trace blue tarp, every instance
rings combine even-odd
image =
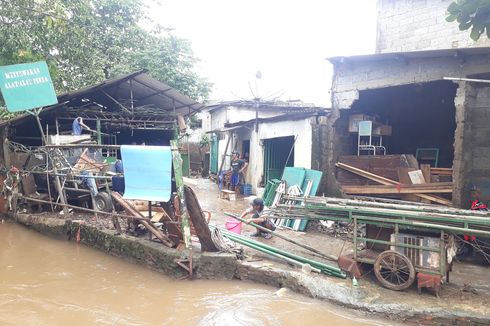
[[[171,148],[167,146],[147,146],[121,145],[121,154],[124,167],[124,182],[125,184],[124,199],[134,199],[165,202],[170,200],[171,194],[171,175],[172,161]]]

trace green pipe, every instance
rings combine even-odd
[[[262,243],[257,241],[252,240],[232,233],[225,230],[221,229],[222,233],[231,239],[239,239],[256,245],[277,253],[284,256],[297,260],[301,262],[310,264],[312,266],[330,271],[333,273],[337,273],[341,277],[345,278],[346,276],[340,268],[336,267],[326,264],[322,263],[290,253],[276,248]]]
[[[354,213],[359,213],[367,215],[379,215],[392,217],[395,216],[402,218],[406,218],[413,219],[413,218],[424,219],[432,221],[436,221],[457,222],[462,223],[466,222],[475,224],[490,225],[490,218],[473,216],[469,218],[465,217],[456,216],[448,214],[441,214],[437,215],[431,214],[418,214],[402,213],[398,212],[394,209],[389,210],[385,209],[377,211],[369,210],[356,207],[336,207],[325,205],[314,205],[306,204],[306,206],[294,206],[279,204],[278,207],[288,209],[294,208],[295,209],[309,210],[332,211],[338,212],[346,214],[350,211]]]
[[[307,261],[307,259],[303,257],[297,256],[277,249],[277,248],[266,246],[260,242],[257,242],[243,237],[237,236],[234,234],[228,233],[225,231],[223,235],[234,241],[240,241],[263,248],[267,250],[272,251],[276,253],[299,261],[303,263],[308,263],[310,266],[315,267],[323,271],[324,273],[340,277],[345,277],[341,271],[332,270],[332,267],[328,265],[325,265],[315,261]]]
[[[234,238],[233,241],[249,247],[275,257],[279,258],[299,267],[304,267],[302,266],[306,265],[298,261],[282,255],[278,254],[274,252],[247,242],[237,238]],[[312,270],[313,271],[319,273],[323,272],[321,270],[315,267],[311,266]],[[225,235],[223,236],[227,237],[229,236]]]
[[[438,214],[455,215],[470,216],[479,218],[481,217],[485,218],[490,217],[490,213],[484,213],[481,211],[474,211],[463,209],[459,209],[447,207],[442,208],[436,207],[424,206],[406,203],[387,203],[357,200],[317,197],[302,198],[288,196],[284,196],[283,199],[288,200],[293,200],[303,202],[310,204],[315,204],[324,206],[329,204],[340,205],[345,205],[351,207],[356,207],[356,206],[375,209],[393,209],[401,211],[412,212],[430,213]]]
[[[346,207],[318,206],[312,207],[308,206],[307,209],[309,210],[314,209],[318,209],[324,211],[333,211],[345,213],[351,211],[354,213],[359,213],[367,215],[376,215],[389,216],[391,217],[396,216],[402,218],[409,218],[411,219],[416,218],[429,220],[434,221],[458,222],[462,223],[466,222],[471,223],[486,225],[490,225],[490,218],[480,217],[473,217],[469,218],[456,216],[453,216],[446,214],[433,215],[429,214],[418,214],[400,213],[393,209],[389,211],[381,211],[375,211],[354,207]],[[300,209],[305,207],[299,206]]]
[[[464,233],[470,235],[477,235],[490,236],[490,231],[479,230],[475,229],[469,229],[458,227],[436,224],[422,222],[416,221],[408,221],[403,219],[399,220],[395,219],[389,219],[370,216],[361,215],[353,214],[357,219],[364,221],[372,221],[389,223],[407,225],[429,228],[440,230],[452,231],[457,232]],[[340,217],[326,216],[310,214],[311,215],[319,217],[310,218],[297,214],[291,213],[292,217],[289,219],[294,219],[294,217],[303,219],[320,220],[326,220],[326,219],[342,221],[349,221],[349,217]],[[430,220],[436,222],[441,222],[436,220]],[[450,221],[454,223],[458,221],[456,221]]]
[[[325,258],[330,260],[337,261],[339,258],[332,255],[325,254],[319,251],[314,248],[304,244],[302,244],[291,239],[283,235],[256,224],[257,223],[250,222],[249,224],[253,226],[262,231],[272,234],[277,237],[294,244],[308,250],[313,252]],[[246,221],[240,217],[237,216],[237,215],[226,212],[224,214],[228,216],[232,217],[244,223],[246,223]]]

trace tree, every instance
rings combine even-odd
[[[211,85],[193,71],[197,61],[188,41],[172,35],[169,30],[159,27],[146,16],[146,8],[142,0],[0,0],[0,65],[19,63],[37,60],[47,60],[57,92],[65,92],[96,83],[108,78],[140,69],[146,68],[153,77],[168,84],[196,100],[204,100],[208,95]]]
[[[458,21],[460,30],[467,30],[471,28],[470,37],[476,41],[486,32],[486,36],[490,39],[490,0],[458,0],[451,3],[447,10],[448,15],[445,19],[449,22]]]

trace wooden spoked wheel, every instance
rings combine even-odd
[[[388,250],[381,253],[377,258],[374,265],[374,270],[376,277],[383,286],[389,289],[396,290],[396,291],[403,290],[411,286],[415,279],[415,270],[411,261],[404,255],[392,250]]]

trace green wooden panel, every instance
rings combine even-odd
[[[182,163],[182,175],[186,177],[189,177],[189,171],[190,166],[189,155],[188,153],[181,153]]]
[[[218,151],[218,147],[219,141],[217,136],[213,135],[211,138],[210,153],[210,169],[211,173],[217,174],[218,172],[218,158],[219,156]]]
[[[286,181],[287,185],[288,188],[293,185],[297,185],[301,188],[303,185],[304,179],[305,181],[306,172],[304,168],[286,167],[285,166],[284,171],[282,176],[282,180]]]

